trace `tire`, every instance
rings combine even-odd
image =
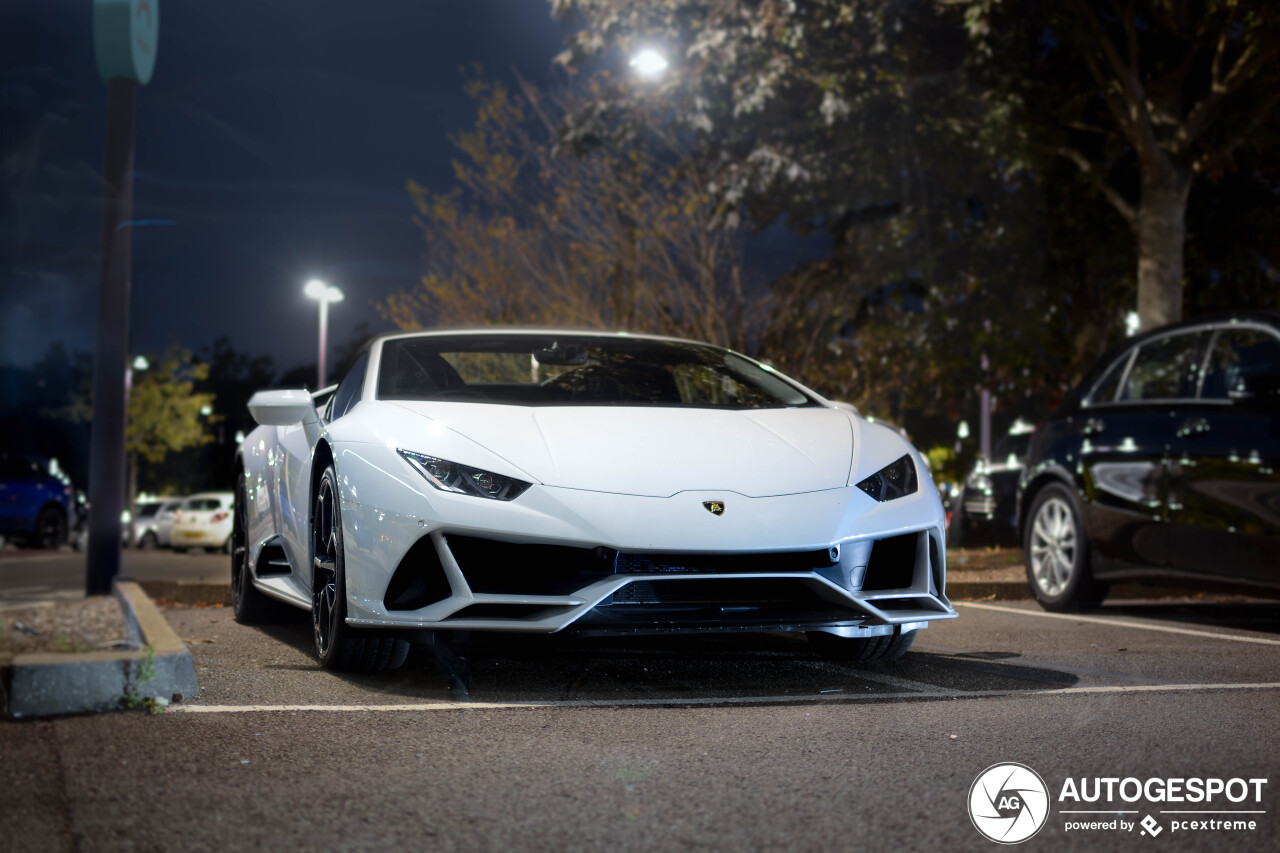
[[[809,632],[808,638],[811,645],[824,656],[861,666],[876,666],[888,663],[902,657],[912,645],[919,630],[900,632],[895,629],[895,633],[881,636],[846,638],[823,632]]]
[[[1089,544],[1075,495],[1065,485],[1054,483],[1046,486],[1036,494],[1031,506],[1023,541],[1027,579],[1033,593],[1043,609],[1057,612],[1082,610],[1097,606],[1105,597],[1109,587],[1093,578],[1090,566]]]
[[[32,547],[44,549],[57,549],[67,541],[67,522],[64,511],[59,507],[53,506],[45,506],[38,515],[35,532],[29,540]]]
[[[154,531],[148,531],[142,538],[139,543],[138,547],[145,550],[153,550],[159,547],[158,537]]]
[[[311,524],[312,554],[312,609],[315,649],[321,665],[328,669],[364,672],[390,671],[403,665],[411,645],[400,638],[352,628],[346,624],[345,558],[338,483],[334,466],[330,464],[323,473],[315,495]]]
[[[233,531],[228,540],[228,551],[231,556],[231,585],[233,614],[236,621],[245,624],[257,624],[268,620],[276,611],[275,602],[256,588],[253,584],[249,563],[247,508],[247,490],[245,474],[241,471],[236,481],[233,514]]]

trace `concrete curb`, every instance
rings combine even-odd
[[[150,700],[166,702],[196,696],[199,690],[191,654],[137,582],[117,581],[113,589],[134,640],[143,647],[139,650],[110,651],[75,654],[27,654],[15,656],[5,678],[5,715],[20,718],[104,711]]]

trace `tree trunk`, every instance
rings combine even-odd
[[[1189,175],[1179,170],[1161,180],[1144,179],[1138,208],[1136,225],[1138,257],[1137,307],[1141,329],[1144,330],[1180,320],[1182,313],[1183,262],[1185,242],[1185,219],[1188,195],[1191,182]]]

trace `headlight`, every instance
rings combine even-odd
[[[917,492],[918,483],[915,467],[909,455],[905,455],[895,462],[857,484],[860,489],[876,500],[882,502],[892,500]]]
[[[504,501],[513,500],[530,487],[531,483],[470,467],[438,458],[398,448],[398,453],[404,458],[436,488],[443,491]]]
[[[966,482],[966,487],[979,491],[986,492],[992,488],[992,482],[990,478],[986,473],[976,472],[969,476]]]

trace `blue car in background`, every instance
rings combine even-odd
[[[28,547],[57,548],[66,542],[74,514],[75,491],[68,477],[60,471],[55,460],[22,453],[0,452],[0,533],[5,539]]]

